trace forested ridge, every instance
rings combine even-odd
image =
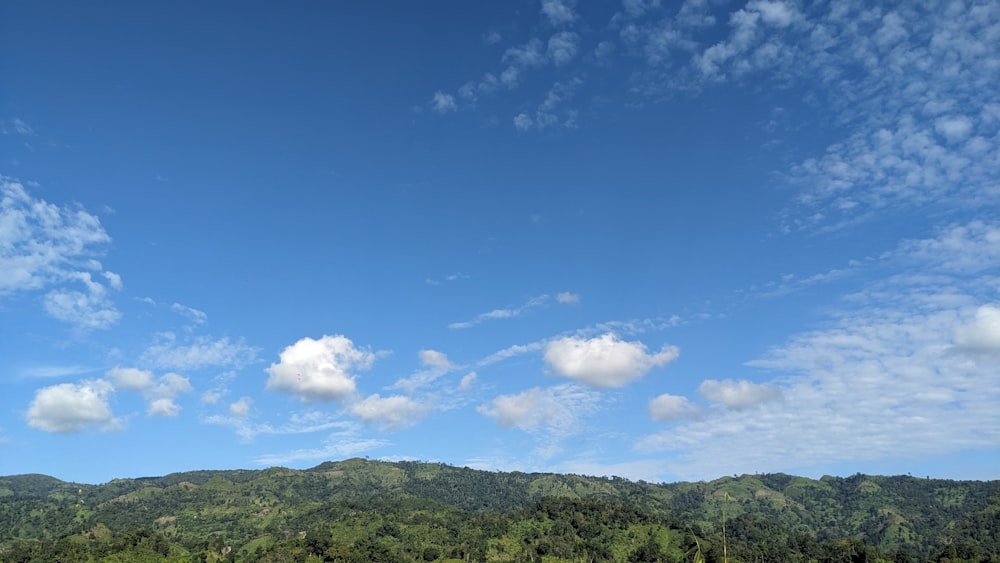
[[[556,474],[481,471],[432,463],[351,459],[302,470],[275,468],[263,470],[195,471],[148,478],[118,479],[99,485],[69,483],[41,475],[0,476],[0,563],[27,561],[620,561],[709,562],[1000,561],[1000,481],[957,481],[901,476],[824,477],[818,480],[782,474],[746,475],[707,482],[659,484],[622,479]]]

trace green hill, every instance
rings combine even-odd
[[[307,470],[274,468],[264,470],[198,471],[90,485],[69,483],[41,475],[0,476],[0,561],[593,561],[777,561],[1000,561],[1000,481],[962,481],[858,475],[847,478],[827,477],[817,480],[781,474],[732,476],[709,482],[662,484],[572,475],[481,471],[432,463],[349,460],[324,463]]]

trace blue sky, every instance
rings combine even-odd
[[[567,472],[669,481],[777,471],[806,475],[876,473],[1000,479],[1000,3],[987,1],[937,3],[524,0],[511,2],[329,3],[7,3],[0,22],[4,62],[0,90],[0,475],[34,472],[85,482],[212,468],[304,467],[353,456],[425,460],[488,469]]]

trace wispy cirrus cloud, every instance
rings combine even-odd
[[[687,421],[679,417],[670,430],[640,438],[635,447],[643,452],[671,451],[677,458],[670,471],[680,478],[730,473],[737,468],[765,471],[778,469],[808,472],[812,468],[849,460],[901,459],[914,455],[942,455],[967,449],[997,449],[1000,445],[1000,376],[994,367],[1000,356],[1000,304],[996,300],[1000,255],[980,251],[991,246],[995,226],[974,222],[943,229],[933,238],[903,241],[883,258],[901,266],[849,296],[829,319],[827,326],[795,336],[747,365],[773,373],[773,380],[760,382],[710,380],[703,383],[699,393],[716,405],[710,415]]]
[[[175,302],[170,306],[170,310],[189,319],[193,324],[204,324],[207,320],[207,314],[200,310]]]
[[[44,310],[52,317],[84,329],[106,329],[118,322],[121,316],[110,297],[109,290],[121,289],[122,284],[120,275],[106,270],[96,259],[111,240],[97,217],[82,209],[56,205],[31,195],[20,181],[0,176],[0,290],[0,297],[22,292],[49,289],[43,300]]]
[[[258,350],[244,343],[242,339],[232,341],[227,337],[215,339],[205,336],[182,338],[171,332],[158,333],[155,343],[146,348],[139,358],[141,363],[160,368],[185,370],[198,369],[211,366],[218,367],[238,368],[253,363],[257,358]]]
[[[357,455],[363,452],[386,446],[390,443],[383,439],[362,436],[361,427],[358,423],[344,422],[336,426],[339,430],[328,435],[322,446],[314,448],[305,448],[292,450],[260,456],[253,461],[259,465],[265,466],[284,465],[306,461],[321,461],[333,459],[340,459]]]
[[[202,418],[202,422],[231,428],[243,442],[249,443],[255,440],[258,436],[308,434],[334,429],[348,430],[358,428],[357,422],[342,420],[334,413],[318,411],[305,411],[292,414],[283,422],[277,424],[255,421],[251,411],[252,402],[249,398],[243,397],[227,406],[227,414],[214,414]]]
[[[498,67],[458,89],[454,103],[475,106],[488,96],[520,96],[506,122],[519,131],[543,130],[551,126],[576,127],[582,111],[573,97],[586,86],[586,100],[637,106],[709,90],[731,89],[752,81],[769,83],[780,89],[801,88],[808,94],[781,111],[807,113],[813,125],[833,134],[825,146],[789,150],[776,174],[799,194],[777,215],[778,228],[787,233],[841,230],[887,213],[904,213],[934,205],[940,213],[992,207],[1000,200],[1000,94],[995,85],[1000,78],[1000,12],[992,2],[965,0],[942,6],[929,2],[876,4],[858,1],[808,4],[767,0],[753,0],[735,5],[689,0],[679,4],[626,0],[607,26],[573,26],[580,19],[574,5],[556,0],[542,3],[539,18],[552,34],[534,36],[507,48]],[[610,89],[603,73],[625,71],[631,77],[625,90]],[[522,88],[527,72],[558,68],[558,76]],[[771,130],[777,144],[784,131]]]
[[[26,136],[33,136],[36,134],[34,130],[30,125],[20,118],[15,117],[15,118],[0,121],[0,134],[8,135],[11,134]]]
[[[449,323],[448,328],[455,329],[464,329],[474,327],[487,321],[518,317],[530,310],[546,306],[550,300],[549,295],[544,294],[539,296],[528,299],[525,303],[520,306],[516,307],[496,309],[477,315],[474,319],[467,321]]]
[[[477,411],[484,416],[495,419],[497,424],[503,428],[515,428],[534,434],[539,441],[538,452],[549,458],[560,450],[559,444],[565,439],[582,432],[584,427],[584,419],[599,410],[602,397],[599,392],[570,383],[545,388],[535,387],[519,393],[498,396],[488,403],[478,406]]]
[[[419,350],[418,355],[422,368],[409,377],[400,379],[395,382],[392,387],[403,389],[410,393],[414,393],[417,389],[428,385],[457,367],[448,358],[445,354],[439,351],[430,349]]]

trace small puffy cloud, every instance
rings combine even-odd
[[[566,31],[557,33],[550,37],[547,46],[547,56],[555,65],[560,66],[565,64],[573,60],[577,54],[579,42],[579,37],[576,33]]]
[[[240,367],[256,361],[257,349],[246,345],[242,339],[231,341],[226,337],[214,340],[208,337],[199,337],[185,343],[180,343],[174,333],[161,333],[158,338],[158,342],[148,347],[140,357],[143,362],[162,368],[188,370],[212,366]]]
[[[557,27],[571,23],[576,20],[577,16],[574,11],[575,0],[542,0],[541,12],[547,19],[550,24]]]
[[[648,406],[649,412],[652,419],[656,421],[671,421],[691,418],[697,415],[699,411],[698,407],[690,402],[686,397],[667,394],[663,394],[650,400]]]
[[[365,422],[378,424],[388,429],[395,429],[407,426],[416,422],[426,414],[427,410],[426,406],[408,397],[397,395],[382,397],[378,394],[373,394],[350,406],[350,412]]]
[[[78,384],[66,383],[43,388],[37,391],[34,399],[27,410],[26,417],[29,426],[43,431],[57,433],[74,433],[83,430],[86,426],[95,424],[113,427],[116,421],[113,417],[109,401],[113,388],[109,382],[99,379],[82,382]]]
[[[658,353],[649,354],[645,345],[639,341],[631,342],[620,340],[613,332],[590,339],[567,337],[555,340],[548,344],[544,357],[555,373],[598,387],[620,387],[643,376],[653,368],[664,365],[677,358],[680,353],[676,347],[665,345]]]
[[[179,394],[193,390],[188,378],[175,373],[167,373],[155,380],[153,372],[131,368],[115,367],[107,371],[106,375],[117,389],[133,391],[141,394],[150,401],[147,412],[148,416],[176,416],[182,408],[174,402],[174,398]]]
[[[118,290],[122,289],[123,285],[120,275],[114,272],[104,271],[101,275],[106,279],[108,283],[113,289]]]
[[[181,409],[171,398],[163,398],[155,399],[150,402],[147,412],[148,416],[167,416],[172,417],[178,415]]]
[[[502,40],[502,35],[495,31],[490,31],[492,32],[483,35],[483,43],[486,45],[494,45],[500,43]]]
[[[517,428],[527,431],[540,431],[550,436],[558,438],[577,433],[581,428],[581,418],[595,411],[599,403],[599,394],[572,384],[567,384],[543,389],[538,387],[516,394],[497,396],[489,405],[482,405],[476,409],[480,414],[495,419],[499,426],[505,428]]]
[[[747,10],[760,14],[760,19],[766,24],[778,27],[787,27],[796,21],[800,16],[797,10],[793,4],[786,2],[780,1],[758,0],[747,4]]]
[[[721,404],[732,410],[743,410],[766,402],[779,401],[783,398],[781,390],[776,386],[769,384],[758,384],[743,380],[738,381],[730,380],[710,380],[703,381],[699,388],[699,393],[712,402]]]
[[[969,324],[959,327],[956,331],[955,342],[959,347],[972,350],[985,351],[1000,351],[1000,307],[993,305],[985,305],[977,308],[974,320]]]
[[[449,369],[453,366],[444,353],[433,350],[427,349],[425,350],[420,350],[418,353],[419,358],[422,365],[427,367],[445,369]]]
[[[469,390],[475,382],[478,376],[476,372],[473,371],[468,373],[460,379],[459,389],[463,391]]]
[[[963,141],[968,138],[973,129],[973,123],[968,117],[960,115],[937,118],[935,122],[935,130],[949,142],[952,143]]]
[[[457,107],[454,95],[445,93],[441,91],[436,91],[431,100],[431,105],[434,110],[439,113],[447,113],[451,111],[455,111]]]
[[[533,124],[533,120],[531,116],[526,113],[522,112],[515,116],[513,119],[514,126],[521,131],[526,131],[530,129]]]
[[[173,397],[180,393],[192,391],[192,387],[188,378],[175,373],[167,373],[160,377],[156,385],[149,391],[152,395],[163,397]]]
[[[356,348],[351,340],[341,335],[325,335],[319,339],[305,337],[281,352],[279,361],[265,370],[270,375],[266,385],[269,390],[293,394],[303,401],[331,401],[343,399],[355,391],[355,370],[364,370],[370,368],[376,356],[370,351]]]
[[[215,404],[221,399],[222,395],[220,392],[211,390],[210,391],[206,391],[201,395],[200,400],[205,403],[210,404]]]
[[[143,392],[152,387],[154,377],[152,372],[133,368],[127,368],[115,367],[105,373],[118,389],[126,389],[134,391]]]
[[[576,304],[580,302],[580,295],[575,293],[567,292],[561,292],[556,295],[556,301],[561,304]]]
[[[229,406],[229,410],[232,415],[240,417],[246,417],[249,413],[250,408],[252,404],[252,399],[248,397],[241,397],[241,398]]]
[[[542,66],[546,62],[546,58],[544,50],[544,45],[541,40],[534,38],[523,45],[507,49],[503,56],[503,62],[509,65],[508,69],[519,69]],[[502,76],[508,72],[505,70],[501,76],[501,81],[509,86],[516,85],[517,79],[517,75],[513,76],[513,82],[510,76],[506,77]]]

